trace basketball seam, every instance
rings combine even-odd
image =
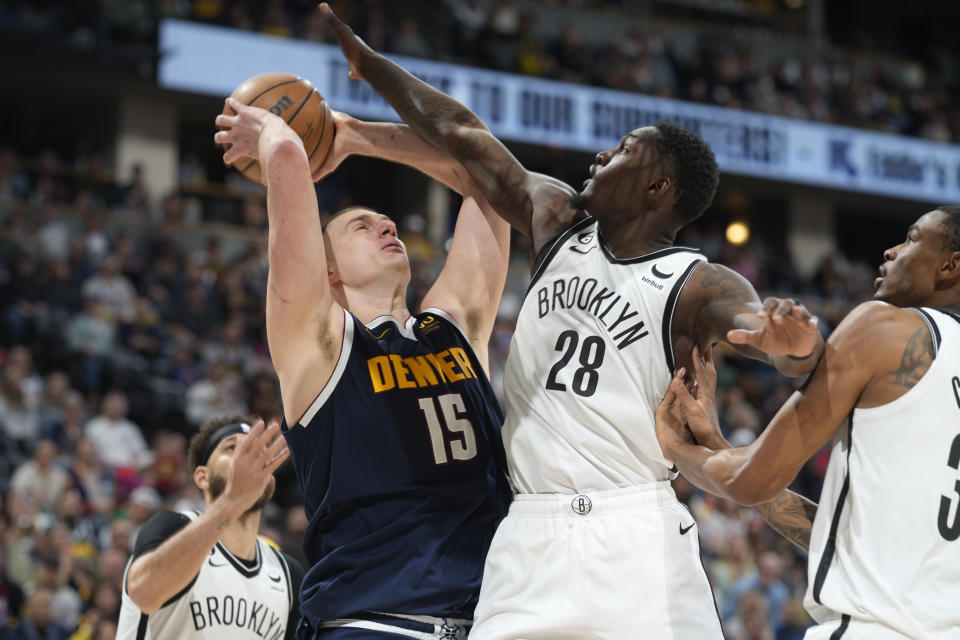
[[[288,84],[300,81],[302,79],[298,77],[297,78],[279,83],[272,86],[264,90],[253,98],[246,104],[251,105],[258,99],[267,93],[278,87]]]
[[[278,83],[267,88],[255,96],[246,104],[249,106],[251,105],[262,96],[276,88],[284,85],[300,81],[303,78],[297,77],[296,78]],[[249,164],[242,168],[236,169],[242,173],[249,169],[259,161],[253,159]],[[308,94],[307,99],[313,93],[317,90],[312,88],[310,94]],[[292,116],[296,118],[296,113]],[[299,107],[297,112],[299,112]]]
[[[300,112],[307,102],[315,92],[315,89],[311,89],[311,90],[304,99],[290,118],[290,119],[286,121],[288,125],[292,125],[292,123]]]
[[[317,141],[313,149],[308,156],[308,160],[312,159],[313,154],[315,153],[324,137],[326,116],[328,111],[326,107],[325,102],[318,92],[314,88],[313,93],[317,93],[321,100],[321,106],[323,106],[323,118],[321,124],[320,133]]]

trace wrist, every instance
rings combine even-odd
[[[824,344],[822,336],[818,333],[818,338],[816,343],[810,353],[802,356],[798,356],[791,354],[786,355],[787,358],[794,361],[804,361],[820,354]]]

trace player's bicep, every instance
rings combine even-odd
[[[692,333],[701,349],[717,341],[726,341],[727,332],[734,329],[760,329],[763,323],[756,315],[762,307],[759,297],[751,283],[740,274],[722,265],[705,263],[695,269],[683,291],[683,301],[690,307],[690,313],[676,313],[674,323],[683,323],[685,318],[695,318],[696,328]],[[748,345],[733,344],[734,348],[743,355],[762,361],[769,361],[767,354]],[[687,335],[682,327],[674,326],[675,335]]]
[[[508,224],[498,216],[483,199],[465,198],[458,217],[450,252],[440,275],[422,302],[422,308],[435,307],[449,312],[464,329],[472,343],[485,345],[489,338],[504,286],[509,260],[509,247],[510,229]]]

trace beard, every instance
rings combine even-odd
[[[586,196],[584,191],[581,191],[569,197],[568,204],[576,210],[586,210],[588,200],[588,196]]]
[[[262,511],[269,502],[275,490],[275,478],[271,477],[260,497],[238,518],[242,520],[251,514]],[[209,476],[209,490],[212,502],[218,499],[224,492],[226,488],[227,480],[225,476],[210,471]]]

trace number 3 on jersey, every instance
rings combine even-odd
[[[420,399],[418,403],[425,416],[431,441],[434,459],[437,466],[448,463],[447,446],[448,442],[452,459],[459,461],[471,460],[477,456],[477,448],[473,425],[466,416],[465,404],[460,394],[445,394],[435,398],[429,397]],[[434,402],[440,405],[440,410],[446,430],[442,424]],[[445,431],[453,436],[448,441]]]
[[[599,378],[598,368],[602,365],[605,353],[605,343],[599,336],[588,336],[583,341],[578,360],[581,366],[575,370],[572,381],[572,390],[579,395],[586,397],[592,396],[595,392],[598,384]],[[555,350],[563,353],[560,358],[551,369],[545,386],[547,390],[566,391],[566,385],[557,381],[557,377],[567,365],[577,350],[579,342],[579,334],[573,330],[566,330],[560,334],[556,343]]]

